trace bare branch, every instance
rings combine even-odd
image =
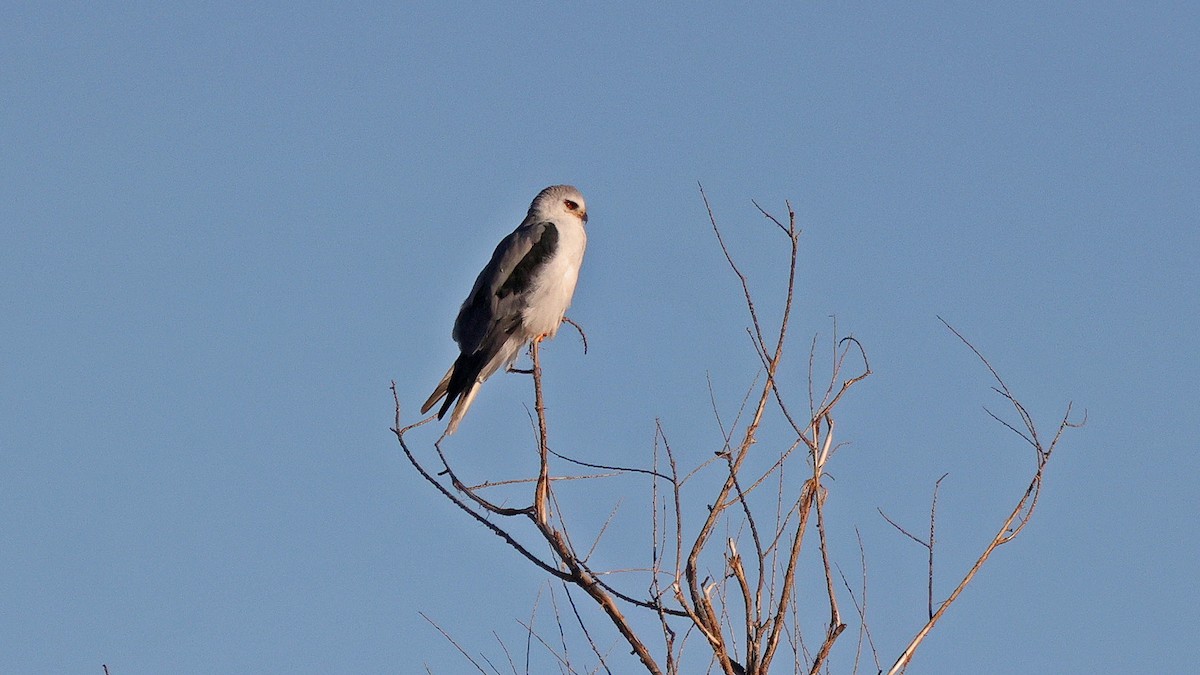
[[[941,482],[949,475],[945,472],[935,483],[930,509],[928,551],[928,618],[933,617],[934,562],[936,540],[935,535],[937,500]]]
[[[487,675],[487,673],[470,655],[464,648],[460,645],[443,629],[423,612],[418,612],[418,614],[433,626],[437,630],[481,673]]]
[[[513,675],[518,675],[518,672],[512,656],[507,646],[495,631],[491,633],[497,641],[508,661],[510,668],[512,671]]]
[[[585,562],[590,559],[616,514],[620,506],[619,500],[610,512],[608,517],[602,525],[586,555],[581,559]]]
[[[874,644],[867,619],[867,567],[865,549],[860,532],[855,528],[860,554],[860,570],[862,581],[861,593],[862,599],[860,603],[849,583],[839,569],[844,584],[854,604],[860,620],[860,626],[854,666],[852,672],[857,673],[864,635],[871,652],[877,671],[882,671],[882,666],[879,661],[878,652]]]
[[[912,639],[889,671],[889,675],[901,672],[911,660],[912,656],[933,627],[970,582],[997,548],[1015,538],[1030,520],[1037,504],[1047,463],[1064,429],[1081,424],[1070,422],[1071,407],[1069,403],[1051,445],[1042,445],[1030,414],[1016,398],[997,372],[979,350],[942,318],[938,317],[948,329],[974,353],[992,375],[997,384],[997,391],[1011,403],[1026,429],[1028,434],[1018,434],[1033,444],[1036,451],[1036,468],[1027,488],[996,534],[948,598],[941,603],[928,621]],[[1012,425],[1004,424],[1012,430]]]
[[[896,529],[903,534],[922,546],[928,548],[929,544],[925,541],[913,535],[886,515],[881,509],[877,507],[877,510],[884,519]]]
[[[563,322],[567,323],[576,329],[580,336],[582,341],[583,352],[586,356],[588,352],[588,340],[585,332],[580,325],[571,319],[564,316],[562,320]]]
[[[666,480],[670,478],[654,471],[633,467],[629,467],[605,465],[581,461],[559,453],[550,448],[549,453],[557,458],[561,459],[570,463],[589,468],[616,472],[618,473],[608,474],[605,477],[617,475],[620,473],[636,473],[649,475]]]
[[[563,588],[568,600],[574,616],[590,647],[597,658],[600,665],[610,675],[612,671],[608,668],[605,656],[599,650],[579,613],[578,609],[571,594],[568,586],[564,583]]]
[[[556,595],[552,586],[549,593],[553,614],[558,631],[562,650],[562,655],[563,661],[568,670],[574,672],[569,660],[569,651],[559,609],[557,605]]]
[[[512,485],[536,483],[537,478],[522,478],[497,481],[488,481],[470,486],[464,486],[465,490],[471,492],[482,489]],[[619,472],[609,472],[611,473],[571,476],[553,476],[549,477],[550,481],[555,482],[589,480],[616,477],[622,474]]]
[[[818,492],[815,501],[815,505],[817,516],[817,527],[819,539],[821,557],[824,569],[831,616],[826,638],[815,659],[810,674],[815,675],[819,670],[836,640],[846,627],[840,617],[832,575],[824,523],[824,496]],[[820,491],[821,486],[818,481],[816,489]],[[819,476],[813,478],[819,481]],[[832,436],[828,434],[827,439]]]
[[[755,337],[759,347],[764,354],[768,351],[749,287],[747,279],[734,261],[725,243],[706,195],[701,184],[699,190],[709,216],[710,222],[719,244],[728,264],[738,278],[743,290],[744,301],[749,311],[753,326]]]
[[[565,668],[565,672],[573,674],[577,672],[571,667],[569,662],[564,655],[558,653],[552,645],[538,633],[534,630],[532,624],[528,625],[518,620],[521,625],[527,629],[529,635],[540,643],[550,655],[552,655],[559,664],[561,668]]]

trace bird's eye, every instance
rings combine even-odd
[[[573,211],[578,209],[579,205],[575,201],[569,200],[565,200],[564,203],[567,209]]]

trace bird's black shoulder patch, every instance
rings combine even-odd
[[[559,236],[556,226],[551,222],[545,222],[540,224],[542,230],[541,235],[526,254],[513,269],[510,275],[496,291],[496,297],[503,298],[514,293],[520,293],[528,289],[531,284],[536,273],[554,253],[557,248]]]

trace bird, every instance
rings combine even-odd
[[[462,304],[453,327],[452,336],[461,352],[420,410],[423,415],[445,397],[436,417],[440,420],[454,406],[445,434],[453,434],[475,398],[482,383],[498,370],[511,365],[526,344],[555,336],[572,299],[586,247],[587,206],[581,192],[572,185],[554,185],[544,189],[533,199],[526,216],[519,226],[499,243]]]

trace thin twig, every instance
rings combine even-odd
[[[558,630],[562,651],[563,662],[568,670],[574,672],[569,660],[569,650],[567,643],[559,609],[557,605],[556,596],[552,587],[550,587],[550,597],[553,614]]]
[[[617,475],[620,473],[637,473],[651,475],[663,479],[670,479],[666,476],[658,473],[652,470],[643,469],[634,467],[629,467],[605,465],[581,461],[559,453],[551,449],[549,449],[550,454],[567,462],[589,468],[617,472],[613,474],[608,474],[607,476]]]
[[[536,639],[559,664],[561,668],[565,668],[565,672],[574,674],[576,672],[570,665],[565,656],[558,653],[551,644],[538,633],[534,631],[532,625],[526,625],[518,619],[518,621],[521,625],[527,629],[529,635]]]
[[[611,523],[617,512],[620,506],[620,501],[617,503],[610,512],[608,517],[600,529],[587,553],[581,560],[585,561],[589,560],[594,552],[605,532]]]
[[[487,675],[486,671],[476,662],[464,648],[460,645],[443,629],[435,622],[422,612],[417,613],[428,622],[444,636],[480,673]]]
[[[562,321],[569,324],[577,330],[582,340],[583,352],[585,356],[588,352],[588,340],[585,332],[580,325],[571,319],[564,316]]]
[[[941,482],[949,475],[945,472],[935,483],[931,500],[928,551],[928,615],[931,619],[933,615],[934,569],[934,560],[936,541],[935,535],[937,500]]]
[[[537,478],[524,478],[520,479],[511,479],[499,481],[487,481],[474,485],[463,487],[468,491],[511,485],[536,483]],[[619,471],[610,473],[572,476],[553,476],[549,477],[549,481],[556,482],[586,480],[615,477],[620,475]]]
[[[514,675],[518,675],[515,663],[511,654],[506,644],[495,631],[492,631],[492,635],[497,641],[505,655],[512,671]]]
[[[573,598],[567,585],[563,582],[563,588],[571,608],[578,624],[594,654],[596,655],[599,663],[609,675],[611,675],[611,670],[608,668],[606,660],[599,650],[580,614]]]

